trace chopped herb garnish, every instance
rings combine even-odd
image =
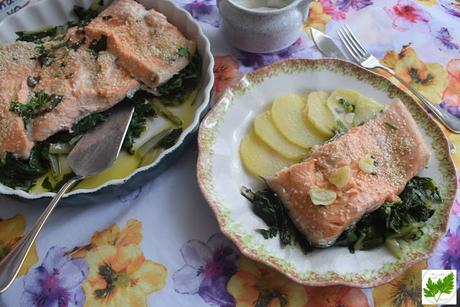
[[[384,121],[384,124],[390,128],[394,130],[398,130],[398,127],[392,123],[387,121]]]
[[[190,58],[191,56],[191,54],[188,48],[184,47],[179,47],[181,48],[178,48],[177,52],[179,56],[184,57]]]
[[[341,120],[336,120],[336,128],[334,130],[334,134],[338,135],[339,134],[343,134],[347,132],[348,130],[348,129],[345,125]]]
[[[59,104],[62,100],[63,96],[57,95],[50,95],[42,91],[40,91],[33,96],[27,104],[23,104],[15,101],[11,102],[10,109],[13,112],[19,115],[26,121],[46,113],[50,111]]]
[[[40,77],[36,77],[30,76],[27,79],[27,83],[29,87],[33,88],[34,87],[39,83],[40,79]]]
[[[105,36],[100,36],[102,37],[98,40],[96,40],[92,41],[89,47],[89,49],[93,50],[96,53],[107,50],[107,37]]]
[[[347,113],[351,113],[355,111],[355,105],[342,98],[341,97],[338,101],[339,103],[344,109]]]

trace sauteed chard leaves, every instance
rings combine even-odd
[[[419,239],[423,234],[423,227],[428,219],[436,212],[432,207],[432,203],[440,203],[442,199],[438,188],[431,178],[416,176],[409,181],[400,196],[401,202],[386,202],[376,211],[366,214],[354,225],[348,228],[335,242],[334,246],[347,246],[352,254],[357,250],[368,250],[384,244],[397,258],[402,255],[398,240],[410,241]],[[264,221],[269,229],[257,230],[266,240],[279,234],[282,245],[291,245],[296,243],[300,245],[304,251],[311,251],[312,247],[295,227],[286,210],[275,193],[268,188],[254,193],[250,189],[243,187],[240,193],[252,203],[254,213]]]

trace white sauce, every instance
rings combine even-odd
[[[243,7],[253,9],[260,11],[269,11],[279,9],[284,7],[290,4],[294,0],[230,0],[234,3]]]

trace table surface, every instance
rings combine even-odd
[[[421,270],[426,268],[437,269],[460,269],[460,203],[456,199],[451,215],[448,232],[429,259],[417,265],[389,284],[369,289],[359,289],[340,286],[316,288],[298,285],[274,271],[241,256],[234,246],[219,232],[216,220],[199,191],[195,175],[197,154],[196,140],[193,140],[181,157],[160,176],[129,193],[120,190],[110,197],[93,203],[59,207],[52,216],[38,240],[20,276],[6,293],[0,296],[0,306],[197,306],[421,306]],[[454,114],[460,115],[460,2],[453,0],[384,1],[370,0],[323,0],[310,3],[309,17],[304,26],[304,30],[312,26],[327,33],[336,39],[335,30],[346,22],[372,53],[393,68],[429,98],[445,107]],[[317,58],[321,56],[305,32],[297,42],[283,51],[265,55],[244,53],[233,49],[226,43],[219,30],[219,16],[214,0],[177,0],[178,4],[190,12],[200,23],[211,44],[216,61],[215,72],[216,79],[215,90],[217,96],[244,73],[285,58]],[[43,209],[41,204],[0,196],[0,255],[29,229]],[[0,15],[15,11],[30,1],[5,1],[0,1]],[[446,132],[449,139],[456,147],[452,157],[460,168],[460,137]]]

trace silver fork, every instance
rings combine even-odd
[[[340,27],[337,33],[341,41],[344,45],[349,53],[358,64],[363,67],[372,70],[378,68],[383,70],[391,74],[400,82],[404,85],[418,98],[423,102],[428,109],[432,111],[439,120],[451,131],[455,133],[460,133],[460,119],[454,116],[447,111],[439,107],[430,101],[391,69],[381,64],[378,59],[368,52],[358,40],[354,34],[347,25]]]

